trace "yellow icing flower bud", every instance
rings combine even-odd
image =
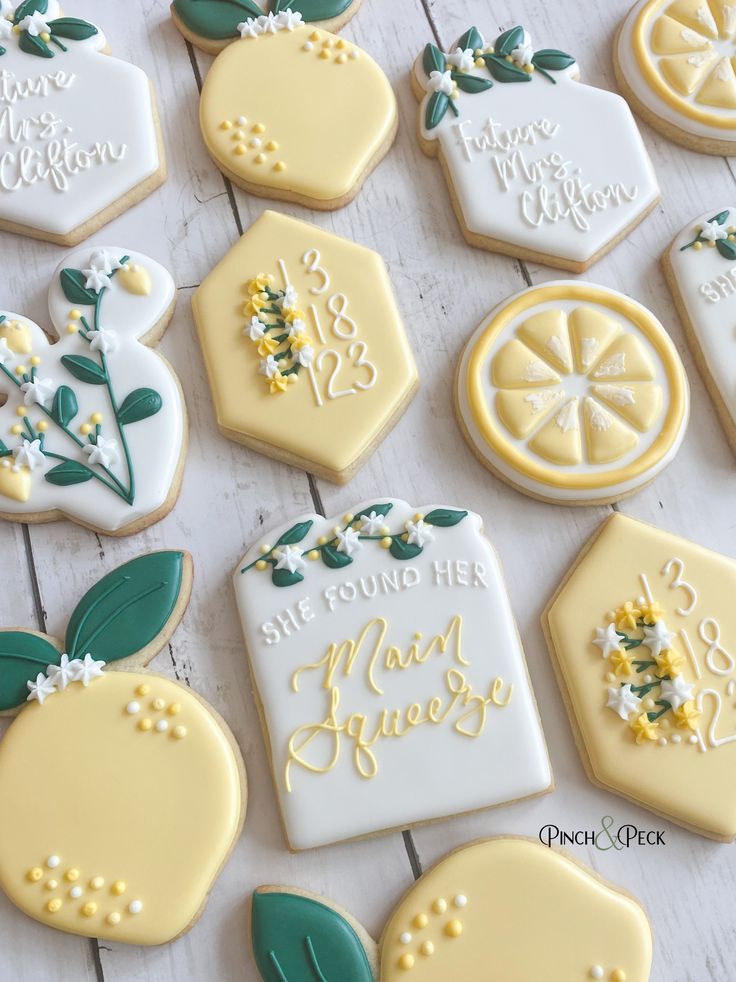
[[[264,560],[258,560],[255,565],[255,568],[260,571],[262,571],[266,569],[268,565]]]
[[[387,549],[391,548],[392,541],[391,537],[386,537],[381,540],[380,544],[382,548]]]
[[[16,415],[22,418],[24,418],[27,414],[27,410],[25,406],[18,406],[16,410]]]
[[[101,412],[97,412],[91,415],[90,419],[93,424],[98,425],[103,422],[103,416]]]
[[[33,356],[30,360],[32,366],[36,367],[41,364],[41,358],[37,356]]]
[[[86,436],[90,434],[92,430],[92,426],[87,423],[81,425],[79,429],[81,434]]]
[[[20,435],[23,431],[23,427],[17,424],[12,427],[11,428],[10,432],[14,435]]]
[[[261,545],[260,550],[261,554],[265,555],[269,553],[271,551],[272,547],[269,543],[263,543],[265,544]]]

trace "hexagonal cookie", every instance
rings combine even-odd
[[[418,385],[417,373],[384,262],[376,253],[311,225],[267,210],[204,280],[192,301],[215,404],[218,424],[225,437],[337,483],[347,482],[401,415]]]
[[[541,619],[583,760],[592,781],[705,836],[728,842],[736,836],[736,790],[730,778],[736,759],[736,561],[639,521],[617,514],[608,519],[581,554]]]

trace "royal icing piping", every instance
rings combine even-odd
[[[421,138],[442,154],[466,228],[472,233],[575,263],[587,262],[643,217],[660,194],[652,167],[629,108],[619,96],[580,83],[574,58],[554,49],[535,50],[528,34],[518,26],[487,45],[475,27],[468,30],[448,56],[430,43],[415,65],[415,77],[424,94],[419,108]]]
[[[120,248],[85,247],[66,257],[53,276],[49,294],[50,317],[60,339],[52,345],[41,328],[17,313],[0,312],[0,390],[9,397],[0,410],[0,512],[10,517],[58,511],[73,519],[112,533],[144,519],[162,507],[169,496],[182,456],[185,413],[178,382],[165,362],[140,341],[165,317],[175,296],[173,280],[165,269],[145,256]]]
[[[61,17],[58,0],[26,0],[13,11],[8,8],[0,20],[0,220],[38,229],[51,235],[66,236],[130,193],[159,170],[161,163],[149,81],[139,68],[108,56],[99,56],[107,41],[98,28],[75,18]],[[110,113],[110,106],[118,102],[126,105],[125,113]]]
[[[234,580],[248,652],[263,711],[276,787],[291,847],[302,849],[509,801],[547,790],[552,777],[521,649],[495,554],[481,533],[480,517],[458,509],[434,507],[417,510],[400,501],[384,499],[358,505],[353,513],[327,520],[315,515],[298,518],[257,543],[238,566]],[[406,782],[406,775],[427,772],[433,780]],[[489,649],[488,636],[498,641]]]
[[[257,37],[262,34],[275,32],[279,30],[292,30],[307,20],[314,22],[331,20],[340,16],[349,10],[355,0],[271,0],[270,9],[267,14],[255,0],[238,0],[237,4],[216,3],[201,4],[200,0],[174,0],[173,7],[178,16],[188,29],[199,36],[209,40],[222,41],[232,40],[236,37]]]

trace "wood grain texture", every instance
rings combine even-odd
[[[568,509],[532,502],[495,479],[479,465],[458,434],[452,411],[452,370],[464,342],[486,313],[511,292],[558,277],[556,272],[471,249],[462,240],[438,164],[422,155],[415,137],[417,106],[409,85],[409,69],[418,51],[432,38],[445,48],[473,22],[486,34],[523,22],[539,46],[560,47],[578,56],[584,81],[614,90],[611,43],[629,0],[368,0],[343,33],[375,56],[398,92],[400,129],[396,146],[347,209],[324,215],[286,204],[277,208],[377,249],[388,263],[421,374],[422,388],[403,419],[348,488],[331,486],[223,440],[217,430],[189,306],[193,289],[268,203],[229,186],[203,149],[197,119],[198,89],[212,59],[187,45],[170,21],[167,0],[148,0],[136,6],[91,0],[70,1],[68,12],[100,23],[115,54],[143,66],[157,90],[170,176],[164,187],[93,237],[93,242],[140,248],[170,268],[179,286],[179,306],[161,347],[182,380],[191,420],[190,452],[180,502],[164,522],[129,539],[111,540],[61,522],[40,528],[0,525],[4,577],[0,623],[19,623],[60,635],[77,599],[106,571],[146,550],[185,547],[195,556],[193,603],[172,641],[150,667],[192,685],[229,721],[243,751],[249,772],[249,808],[243,835],[200,920],[189,934],[163,949],[141,949],[90,942],[57,933],[27,919],[0,896],[0,978],[9,982],[257,982],[248,936],[248,894],[260,883],[292,884],[332,897],[377,936],[415,872],[469,839],[498,833],[536,835],[547,822],[566,828],[598,828],[604,814],[648,828],[666,828],[667,847],[606,852],[577,847],[576,856],[641,899],[650,913],[656,938],[653,982],[695,982],[732,978],[734,867],[724,846],[701,840],[589,784],[580,763],[539,627],[540,611],[582,545],[610,508]],[[287,514],[318,508],[334,514],[378,493],[419,501],[440,500],[479,511],[502,558],[549,745],[558,791],[541,799],[370,841],[291,856],[284,847],[228,575],[247,544]],[[663,321],[683,356],[692,384],[693,412],[689,434],[677,459],[650,488],[621,504],[621,510],[736,556],[736,468],[703,384],[694,369],[658,260],[671,237],[697,213],[734,200],[734,164],[678,148],[642,126],[662,186],[663,204],[623,243],[585,275],[586,279],[624,291],[650,307]],[[48,277],[65,250],[4,234],[4,303],[45,324]]]

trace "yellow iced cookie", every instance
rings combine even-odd
[[[527,290],[500,305],[472,336],[462,356],[456,383],[456,405],[463,431],[482,463],[523,492],[548,501],[576,504],[617,500],[651,480],[672,459],[683,437],[689,413],[689,393],[684,369],[668,334],[649,311],[619,293],[589,284],[560,281]]]
[[[307,892],[276,887],[262,887],[254,893],[252,907],[253,952],[263,982],[331,977],[358,982],[403,982],[414,979],[418,982],[487,982],[491,979],[557,982],[648,982],[652,955],[651,931],[645,913],[634,899],[612,886],[568,856],[527,839],[507,837],[481,841],[452,852],[421,877],[394,909],[377,947],[362,927],[346,912]],[[529,897],[545,916],[529,917]]]
[[[736,561],[650,526],[618,514],[611,517],[585,548],[543,615],[543,624],[573,725],[579,730],[579,746],[591,780],[701,834],[728,842],[736,836],[736,789],[730,779],[736,759],[736,616],[733,599],[736,588]]]

